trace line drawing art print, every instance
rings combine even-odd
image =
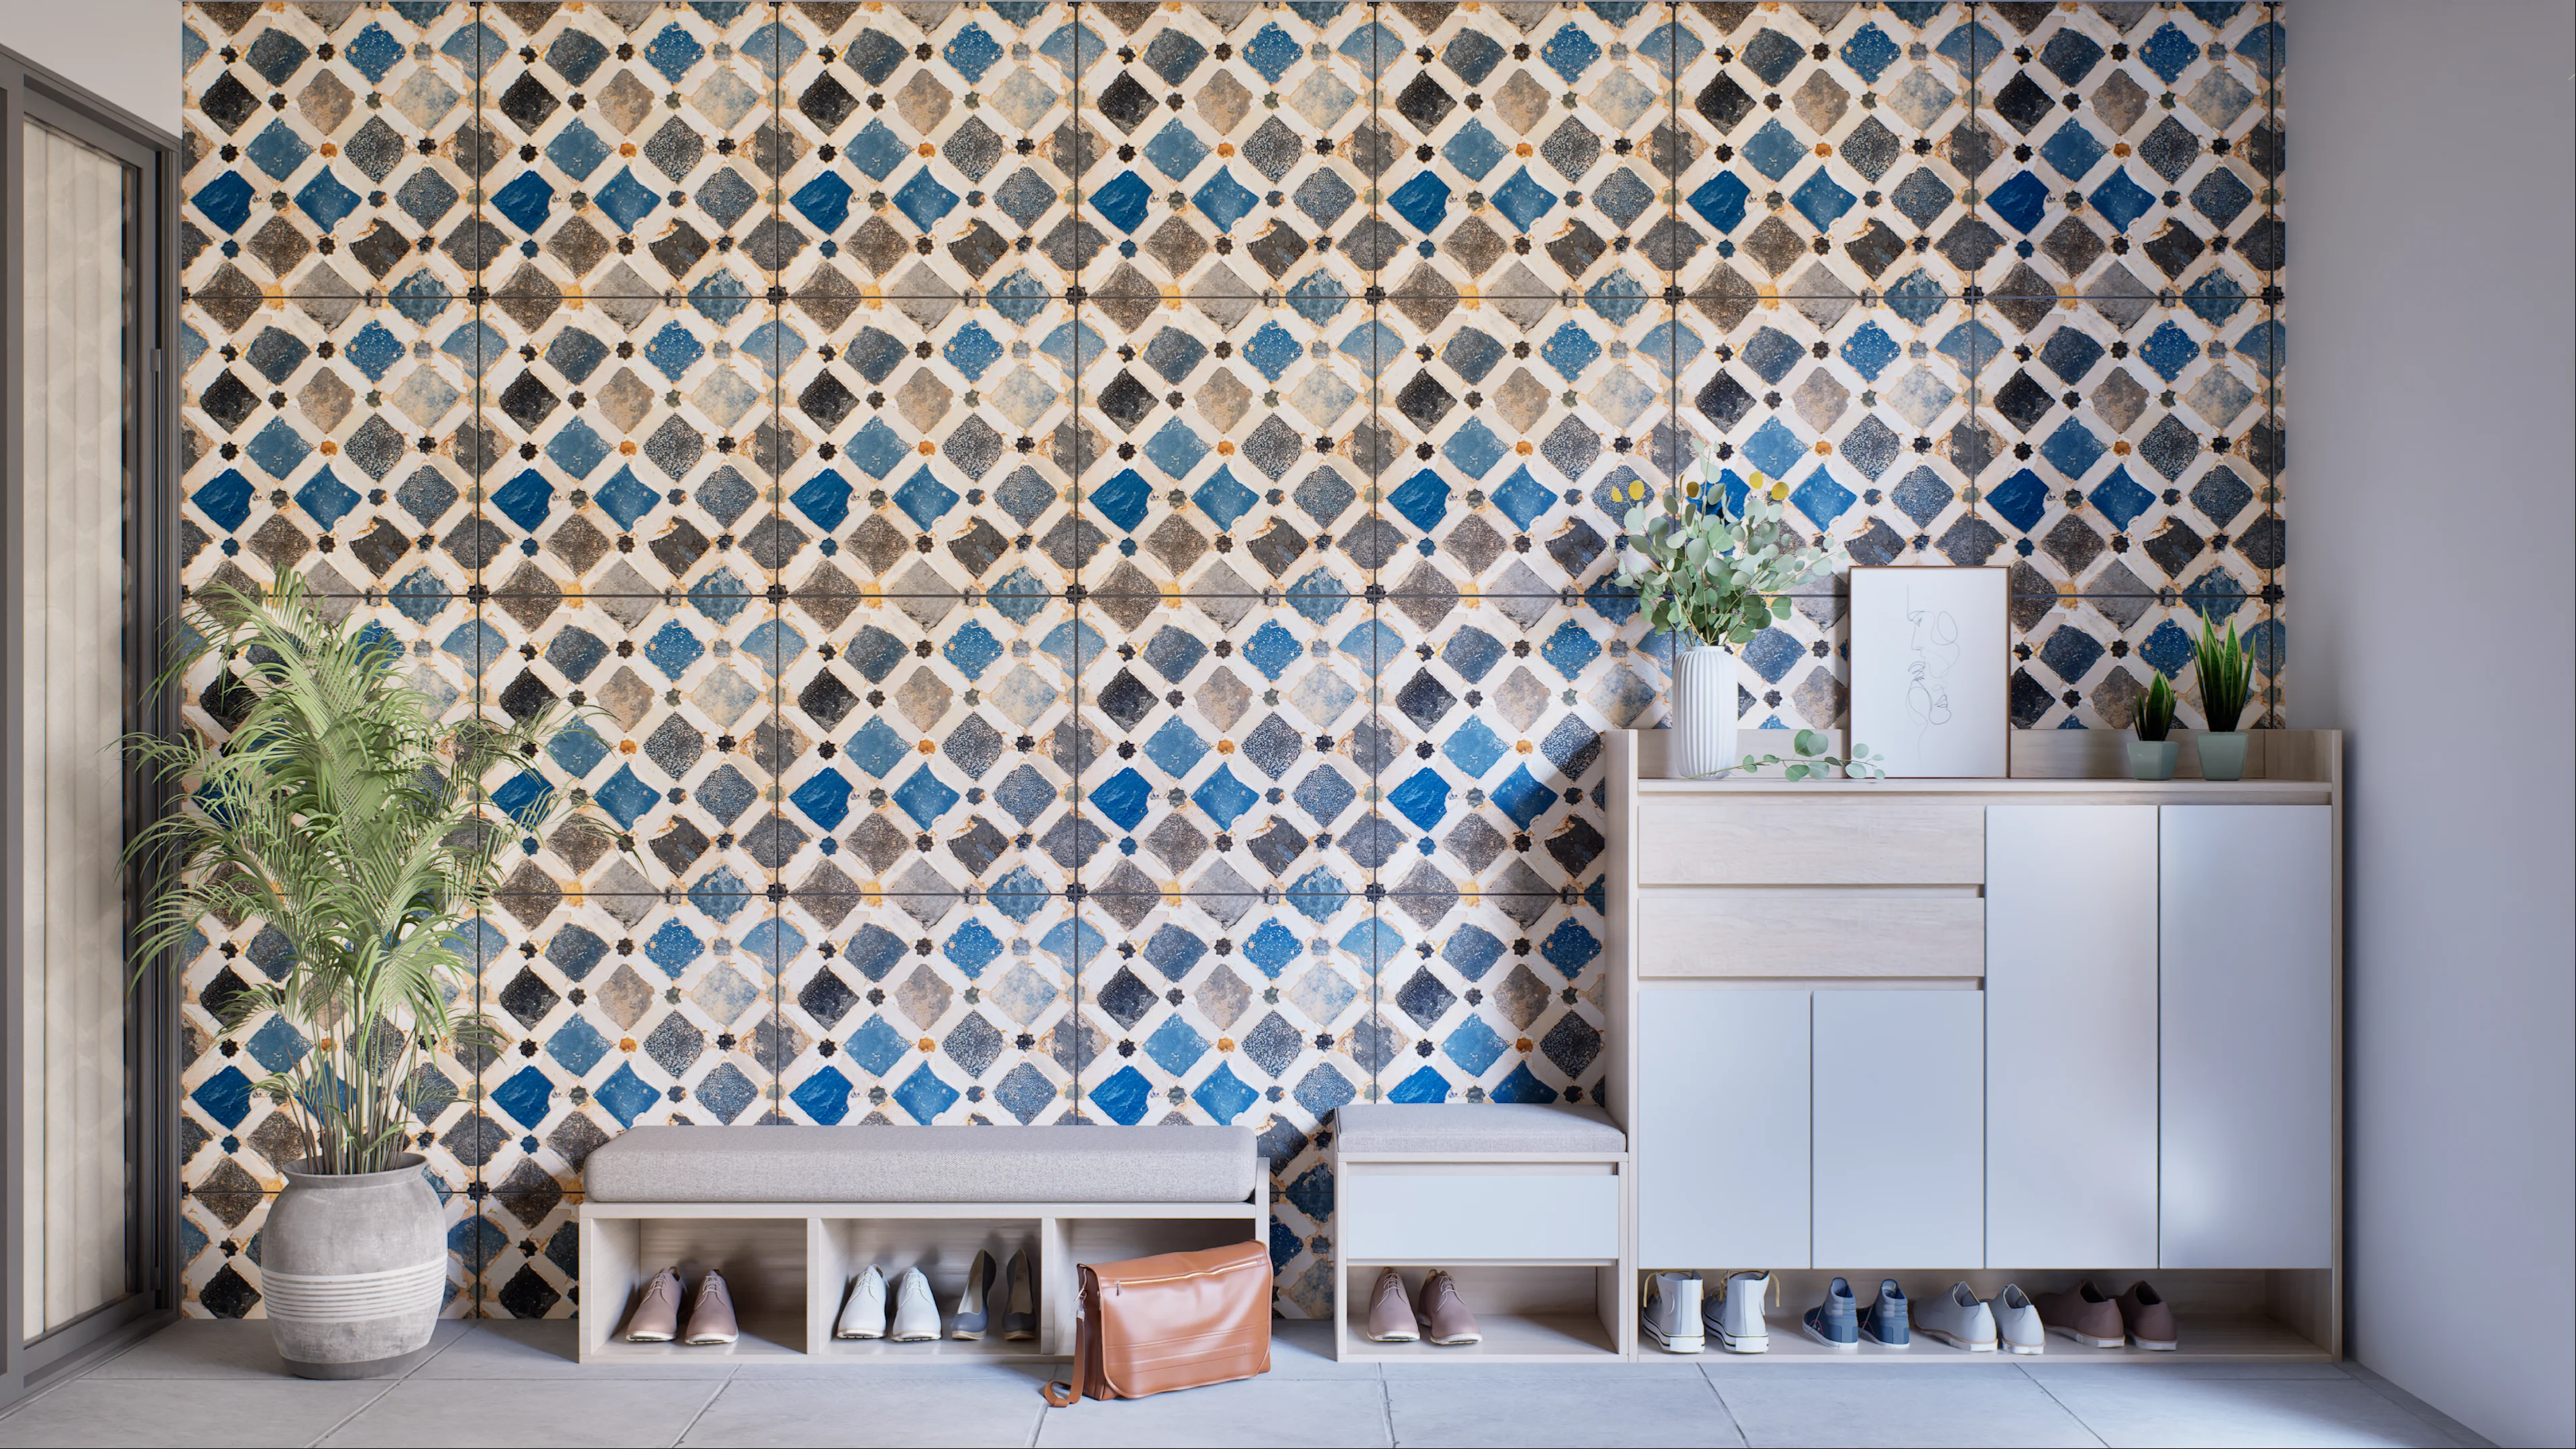
[[[1890,776],[1922,778],[1993,778],[2008,773],[2006,572],[1990,568],[1855,567],[1851,572],[1851,738],[1885,755]]]

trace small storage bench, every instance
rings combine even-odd
[[[579,1221],[582,1362],[760,1360],[857,1365],[1064,1357],[1072,1352],[1078,1264],[1267,1239],[1268,1179],[1249,1128],[1181,1126],[1121,1128],[1045,1127],[775,1126],[747,1128],[649,1127],[630,1130],[589,1155]],[[858,1276],[873,1263],[893,1282],[906,1267],[923,1270],[948,1321],[979,1249],[1004,1269],[1015,1250],[1032,1256],[1041,1332],[1037,1342],[1006,1342],[996,1326],[982,1341],[835,1340],[831,1332]],[[732,1347],[626,1343],[618,1335],[644,1284],[666,1266],[678,1266],[688,1292],[710,1267],[725,1276],[742,1333]]]
[[[1630,1178],[1626,1133],[1599,1107],[1516,1104],[1420,1105],[1351,1104],[1338,1110],[1330,1154],[1337,1194],[1336,1354],[1343,1360],[1605,1362],[1633,1352],[1635,1279],[1629,1262]],[[1480,1345],[1377,1344],[1365,1337],[1370,1295],[1382,1268],[1400,1269],[1412,1295],[1429,1269],[1448,1268],[1484,1332]]]

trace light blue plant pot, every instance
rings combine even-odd
[[[2129,761],[2134,779],[2141,781],[2168,781],[2173,778],[2179,755],[2180,745],[2177,740],[2159,741],[2133,741],[2128,746]]]
[[[2212,781],[2238,781],[2242,779],[2248,746],[2248,735],[2242,731],[2210,731],[2197,735],[2197,749],[2203,778]]]

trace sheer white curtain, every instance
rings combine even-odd
[[[127,1288],[128,1082],[119,854],[123,828],[119,755],[110,747],[123,727],[124,518],[131,299],[125,256],[127,170],[118,160],[29,122],[23,132],[24,237],[22,519],[24,717],[23,919],[24,970],[25,1326],[31,1339],[122,1296]]]

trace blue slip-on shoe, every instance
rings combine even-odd
[[[1804,1314],[1803,1323],[1808,1336],[1830,1348],[1855,1352],[1859,1345],[1857,1304],[1847,1279],[1835,1276],[1822,1303]]]
[[[1903,1349],[1910,1347],[1909,1305],[1895,1279],[1883,1279],[1876,1300],[1859,1315],[1859,1332],[1870,1341],[1886,1348]]]

